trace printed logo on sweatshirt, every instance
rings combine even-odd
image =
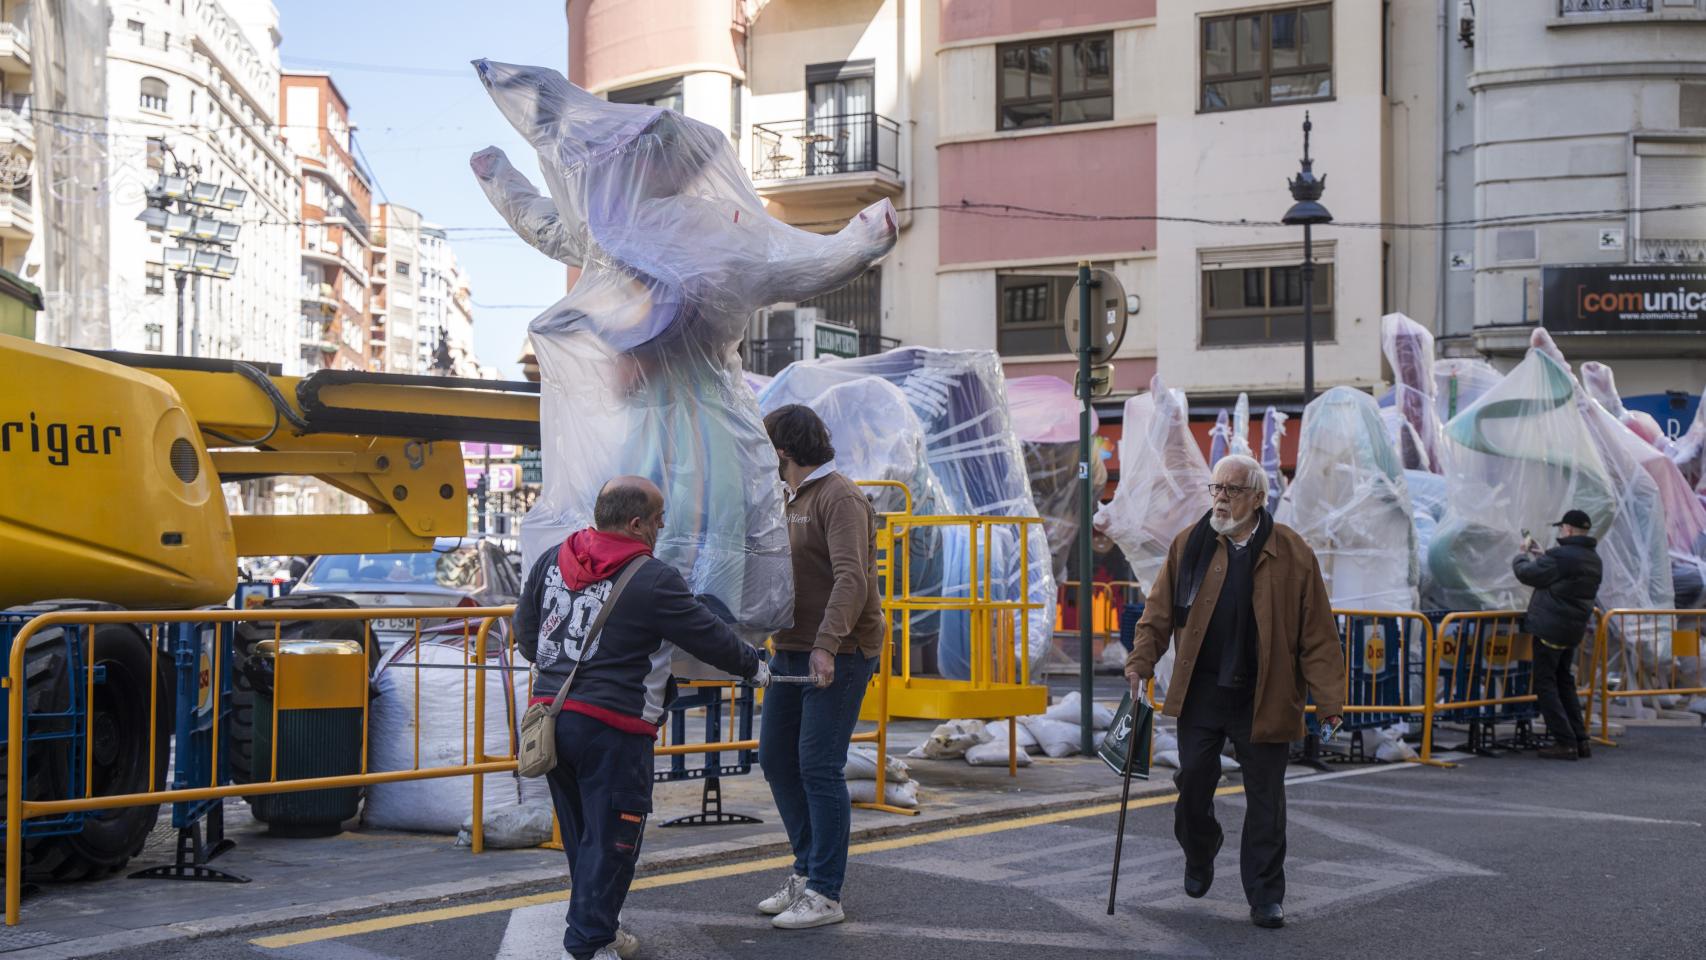
[[[544,667],[564,658],[574,662],[584,661],[597,651],[596,641],[587,649],[588,633],[610,593],[613,584],[608,580],[596,582],[577,592],[568,588],[558,567],[553,563],[546,571],[546,582],[542,604],[543,612],[538,645],[538,665]]]

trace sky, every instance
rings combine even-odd
[[[474,348],[481,362],[496,366],[505,379],[520,379],[519,357],[528,320],[564,294],[565,269],[513,236],[487,201],[468,168],[469,155],[492,144],[502,148],[518,168],[539,184],[534,154],[493,105],[468,63],[479,58],[566,69],[567,31],[563,0],[291,0],[277,0],[284,68],[328,71],[348,102],[357,141],[376,179],[375,196],[418,210],[428,221],[446,227],[460,265],[468,276],[474,305]]]

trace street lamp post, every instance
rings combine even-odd
[[[1333,216],[1319,201],[1325,187],[1325,174],[1317,179],[1312,170],[1313,162],[1309,152],[1309,139],[1312,125],[1307,112],[1303,123],[1304,147],[1300,174],[1287,182],[1294,203],[1282,219],[1284,224],[1304,227],[1304,259],[1301,269],[1304,334],[1304,405],[1314,399],[1313,319],[1313,291],[1314,267],[1312,255],[1312,226],[1332,222]]]
[[[228,252],[240,233],[241,224],[220,219],[215,213],[235,211],[247,200],[248,190],[192,179],[200,168],[177,161],[174,154],[175,171],[171,174],[162,173],[159,183],[147,190],[148,204],[135,219],[180,241],[178,246],[165,249],[163,266],[173,272],[176,290],[176,351],[179,356],[199,354],[199,277],[231,278],[239,260]],[[196,308],[198,328],[186,343],[185,300],[186,279],[192,275],[198,278]]]

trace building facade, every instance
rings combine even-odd
[[[378,285],[373,310],[376,317],[384,316],[387,364],[374,369],[392,373],[413,374],[428,372],[420,362],[417,283],[421,261],[418,242],[423,220],[416,210],[397,204],[381,204],[375,208],[375,246],[374,279]]]
[[[371,179],[352,156],[349,106],[328,73],[292,71],[281,76],[279,118],[287,140],[297,157],[302,184],[298,236],[300,253],[298,282],[300,356],[306,369],[372,370],[375,356],[385,359],[384,334],[378,336],[379,351],[373,351],[375,325],[370,310],[374,237],[368,218],[372,202]]]
[[[1706,375],[1706,4],[1698,0],[1504,0],[1477,5],[1441,42],[1440,154],[1447,156],[1442,200],[1449,217],[1504,218],[1447,234],[1439,276],[1449,307],[1443,316],[1441,345],[1454,352],[1487,354],[1504,364],[1519,358],[1536,323],[1548,328],[1571,359],[1600,359],[1612,365],[1627,404],[1646,410],[1675,433],[1686,429]]]
[[[113,4],[106,68],[107,99],[110,106],[108,307],[112,348],[140,352],[175,352],[282,363],[293,370],[297,356],[295,331],[289,319],[296,309],[298,185],[295,162],[278,128],[279,67],[277,13],[270,0],[189,0],[181,4],[122,2]],[[183,172],[195,181],[246,191],[244,205],[219,217],[239,224],[239,233],[227,251],[238,260],[231,277],[186,276],[184,327],[180,332],[174,273],[167,267],[168,250],[179,245],[166,232],[135,219],[148,204],[147,192],[165,175]]]
[[[35,196],[39,188],[40,171],[36,161],[37,142],[32,104],[34,60],[31,14],[33,5],[19,0],[0,2],[0,269],[40,282],[43,246]]]

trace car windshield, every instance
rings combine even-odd
[[[330,555],[319,557],[303,576],[302,584],[317,587],[344,587],[352,585],[382,589],[389,585],[432,585],[447,589],[472,590],[478,587],[479,555],[475,547],[462,547],[448,552]]]

